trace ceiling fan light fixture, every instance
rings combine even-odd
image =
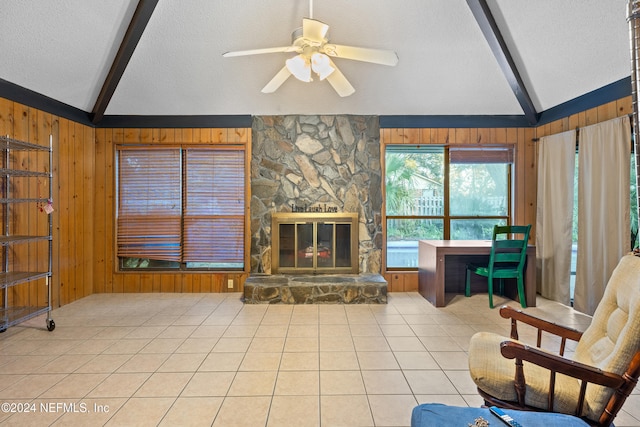
[[[307,58],[301,54],[287,60],[286,61],[286,66],[293,76],[300,80],[304,82],[311,82],[311,66]]]
[[[311,57],[311,67],[314,72],[318,74],[320,80],[323,80],[334,72],[335,68],[331,66],[329,57],[327,55],[317,52],[315,52]]]
[[[313,19],[313,0],[310,0],[310,18],[303,18],[302,27],[293,31],[291,46],[245,50],[225,53],[224,57],[251,55],[271,53],[289,53],[296,52],[296,56],[286,60],[285,64],[267,84],[262,90],[263,93],[272,93],[276,90],[292,75],[297,79],[303,82],[312,82],[312,72],[316,74],[320,80],[326,80],[341,97],[349,96],[356,91],[332,60],[334,57],[391,66],[395,66],[398,61],[397,54],[393,51],[342,45],[330,44],[327,36],[329,27],[326,23]]]

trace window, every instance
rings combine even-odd
[[[122,269],[209,269],[240,270],[244,269],[245,214],[245,194],[244,149],[236,147],[144,147],[122,146],[117,148],[117,192],[117,252]]]
[[[427,146],[423,147],[390,145],[386,147],[385,162],[387,269],[405,269],[417,268],[418,258],[418,241],[426,239],[491,239],[494,224],[510,224],[511,200],[511,166],[513,162],[513,150],[512,146],[458,147]]]
[[[512,158],[512,150],[504,147],[470,148],[460,147],[453,147],[449,149],[450,233],[445,239],[491,239],[494,225],[506,225],[509,221],[509,215],[511,211],[510,198],[511,187],[510,183]]]
[[[416,268],[418,259],[418,241],[425,239],[442,239],[444,235],[445,165],[443,147],[433,147],[415,148],[403,146],[387,146],[385,157],[386,229],[387,243],[387,268]]]
[[[120,147],[118,151],[118,197],[117,220],[117,252],[125,267],[131,268],[152,267],[176,267],[181,259],[181,217],[182,213],[181,192],[181,152],[179,148],[156,149]]]

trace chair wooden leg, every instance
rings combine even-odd
[[[465,295],[466,297],[470,297],[471,293],[470,292],[470,270],[468,269],[466,269],[465,286]]]
[[[524,277],[520,276],[517,279],[518,294],[522,308],[527,308],[526,300],[526,296],[524,291],[523,278]]]

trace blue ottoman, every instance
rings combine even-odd
[[[415,407],[412,412],[411,427],[467,427],[469,424],[473,426],[477,418],[481,417],[489,422],[490,427],[508,426],[487,408],[458,407],[432,403],[434,404],[422,404]],[[536,412],[502,409],[502,411],[509,415],[523,427],[590,427],[587,423],[579,418],[563,414]]]

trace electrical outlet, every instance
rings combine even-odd
[[[234,280],[232,279],[228,279],[228,287],[229,289],[233,289],[234,285]]]

